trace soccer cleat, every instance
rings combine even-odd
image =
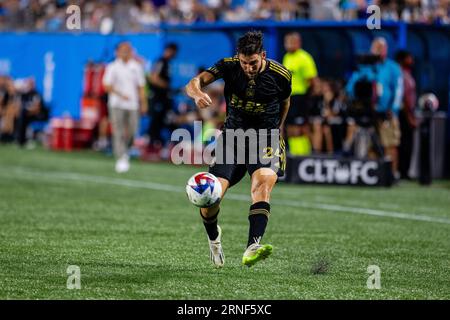
[[[273,249],[272,245],[268,244],[264,245],[260,245],[259,243],[253,243],[248,247],[244,253],[242,260],[242,264],[247,266],[250,267],[257,263],[259,261],[265,259],[271,254]]]
[[[210,258],[213,264],[217,267],[222,267],[224,264],[225,258],[224,260],[224,255],[221,243],[221,238],[222,232],[220,226],[217,226],[218,234],[217,238],[215,240],[211,240],[208,238],[210,250]]]
[[[124,155],[118,159],[116,163],[115,169],[117,173],[123,173],[128,171],[130,167],[128,155]]]

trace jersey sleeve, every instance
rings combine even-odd
[[[231,69],[236,63],[238,60],[235,58],[225,58],[218,61],[212,66],[209,68],[205,70],[210,73],[214,76],[216,80],[218,79],[225,78]]]

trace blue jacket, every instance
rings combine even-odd
[[[362,66],[356,71],[352,75],[347,84],[346,88],[347,94],[350,98],[354,98],[354,86],[357,81],[365,76],[370,81],[376,81],[377,93],[377,98],[376,111],[381,112],[385,112],[391,110],[395,115],[399,112],[403,95],[403,79],[400,66],[395,62],[387,58],[383,63],[379,63],[374,66]]]

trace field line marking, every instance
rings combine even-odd
[[[19,167],[11,167],[13,173],[31,175],[38,177],[45,178],[49,178],[53,180],[69,180],[81,182],[88,182],[147,189],[159,191],[164,191],[181,193],[185,192],[184,188],[171,185],[152,182],[141,181],[128,179],[99,176],[68,172],[52,172],[34,171],[27,168]],[[279,205],[301,208],[312,209],[317,209],[326,211],[350,213],[383,217],[387,217],[418,221],[432,222],[446,224],[450,224],[450,219],[442,217],[436,217],[419,214],[412,214],[400,212],[382,210],[338,205],[315,202],[286,200],[271,199],[271,203]],[[226,198],[232,200],[249,202],[251,197],[241,194],[227,194]]]

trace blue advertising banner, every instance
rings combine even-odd
[[[31,77],[35,78],[38,91],[42,93],[45,101],[50,108],[52,116],[70,115],[75,118],[79,118],[80,108],[80,100],[83,89],[83,68],[88,61],[101,62],[108,62],[113,60],[115,46],[122,41],[130,41],[135,49],[138,55],[147,61],[146,70],[150,69],[152,63],[161,55],[165,43],[176,42],[179,47],[179,54],[173,62],[171,70],[174,88],[179,88],[185,85],[190,78],[196,74],[198,67],[203,66],[208,67],[221,57],[232,55],[232,45],[228,38],[221,33],[208,32],[186,33],[179,32],[164,36],[158,33],[144,34],[119,35],[44,33],[1,33],[0,37],[2,44],[0,51],[0,74],[9,75],[15,79]]]

